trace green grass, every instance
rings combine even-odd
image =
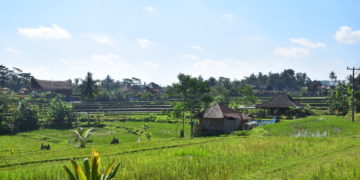
[[[150,127],[149,131],[152,135],[152,141],[134,142],[139,137],[130,132],[141,127],[145,123],[140,121],[129,121],[121,122],[117,120],[106,122],[107,126],[94,131],[86,148],[81,149],[77,148],[70,130],[38,130],[19,134],[15,136],[0,136],[0,179],[64,179],[65,173],[60,165],[65,164],[70,166],[68,159],[75,158],[79,160],[90,155],[92,149],[98,150],[101,154],[102,161],[106,167],[112,159],[122,164],[118,174],[118,179],[325,179],[360,179],[360,168],[357,163],[360,159],[360,124],[352,122],[345,118],[337,116],[314,116],[303,119],[286,121],[281,123],[262,126],[249,131],[242,136],[229,136],[194,138],[177,139],[180,124],[169,123],[149,122]],[[48,151],[39,150],[41,142],[52,144],[52,150]],[[117,137],[121,140],[119,145],[110,145],[109,143],[113,137]],[[15,148],[15,154],[9,153]],[[187,124],[186,131],[190,129]]]

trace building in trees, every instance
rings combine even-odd
[[[66,95],[70,95],[73,93],[73,89],[72,85],[71,80],[63,81],[53,81],[34,79],[36,78],[31,78],[30,89],[33,90],[38,91],[42,91],[53,92]]]
[[[255,104],[256,108],[265,109],[269,111],[269,114],[276,115],[285,114],[289,113],[287,112],[292,108],[298,108],[303,107],[303,105],[296,101],[290,96],[286,93],[278,93],[277,95],[273,96],[270,100],[263,102],[260,104]]]
[[[212,106],[211,106],[203,111],[199,116],[200,121],[196,128],[198,134],[211,134],[230,133],[237,130],[242,130],[245,123],[246,123],[252,120],[253,118],[247,115],[242,114],[235,111],[227,107],[222,104],[216,104]]]

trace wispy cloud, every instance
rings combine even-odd
[[[232,14],[227,13],[223,15],[223,19],[224,18],[230,21],[234,21],[235,20],[235,16]]]
[[[90,34],[90,37],[95,41],[98,43],[103,44],[112,44],[112,41],[111,40],[107,35],[103,34]]]
[[[93,62],[101,64],[112,64],[116,62],[116,61],[120,59],[120,56],[118,54],[114,54],[111,53],[107,54],[93,54],[92,57]]]
[[[187,59],[193,60],[197,60],[200,58],[192,54],[181,54],[180,56]]]
[[[150,39],[142,38],[138,38],[137,41],[140,47],[142,48],[146,48],[152,44],[152,41],[148,40]]]
[[[159,14],[159,13],[155,7],[153,6],[146,6],[145,9],[149,12],[155,14]]]
[[[351,30],[353,29],[347,26],[343,26],[336,32],[335,37],[335,38],[338,42],[342,43],[349,44],[359,43],[360,41],[360,30]]]
[[[70,61],[62,58],[58,58],[58,61],[63,64],[68,65],[72,64],[71,63]]]
[[[190,48],[197,50],[201,50],[202,48],[203,47],[196,45],[194,45]]]
[[[159,68],[159,64],[155,63],[151,61],[146,61],[145,63],[145,67],[148,69],[153,70],[157,70]]]
[[[23,52],[21,50],[13,48],[9,46],[5,47],[5,50],[10,53],[16,55],[22,54]]]
[[[300,46],[301,47],[296,47],[292,46],[288,47],[276,47],[274,51],[275,54],[281,56],[289,57],[294,58],[299,58],[306,57],[310,55],[310,49],[322,48],[326,47],[326,44],[319,42],[313,42],[305,38],[293,38],[289,41],[293,44]]]
[[[326,46],[324,43],[318,42],[313,42],[307,39],[303,38],[294,38],[289,40],[294,44],[297,44],[303,46],[303,47],[312,48],[322,48]]]
[[[35,38],[42,39],[68,39],[72,37],[70,33],[66,30],[59,26],[55,24],[50,25],[52,26],[47,27],[42,25],[37,28],[18,28],[18,32],[24,36],[30,39],[37,39]]]
[[[276,47],[274,52],[276,55],[288,57],[292,57],[299,58],[308,56],[310,53],[310,51],[308,49],[304,48],[289,47],[281,48],[278,47],[277,49]]]

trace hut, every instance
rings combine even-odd
[[[0,94],[7,94],[11,93],[11,89],[4,87],[5,88],[0,88]]]
[[[287,111],[291,108],[295,108],[295,109],[303,107],[303,105],[296,101],[290,96],[286,93],[278,93],[269,100],[256,105],[255,106],[255,107],[260,109],[264,109],[268,110],[270,114],[286,114]]]
[[[41,80],[33,78],[31,78],[30,89],[36,91],[46,91],[58,93],[66,95],[70,95],[73,93],[73,89],[72,85],[71,80],[63,81],[55,81]]]
[[[234,110],[227,107],[222,104],[216,104],[212,106],[211,106],[201,113],[199,116],[200,121],[196,128],[197,132],[201,134],[213,134],[230,133],[237,130],[242,130],[244,124],[252,120],[250,116],[239,113]]]

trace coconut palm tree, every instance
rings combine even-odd
[[[80,84],[81,96],[85,99],[92,99],[98,94],[100,89],[97,83],[99,82],[95,80],[94,80],[92,76],[92,73],[88,72],[86,78],[85,76],[85,80],[83,80],[81,86]]]
[[[80,127],[72,131],[75,133],[77,140],[78,141],[80,142],[79,148],[85,148],[86,139],[89,137],[90,133],[94,128],[86,129]]]

